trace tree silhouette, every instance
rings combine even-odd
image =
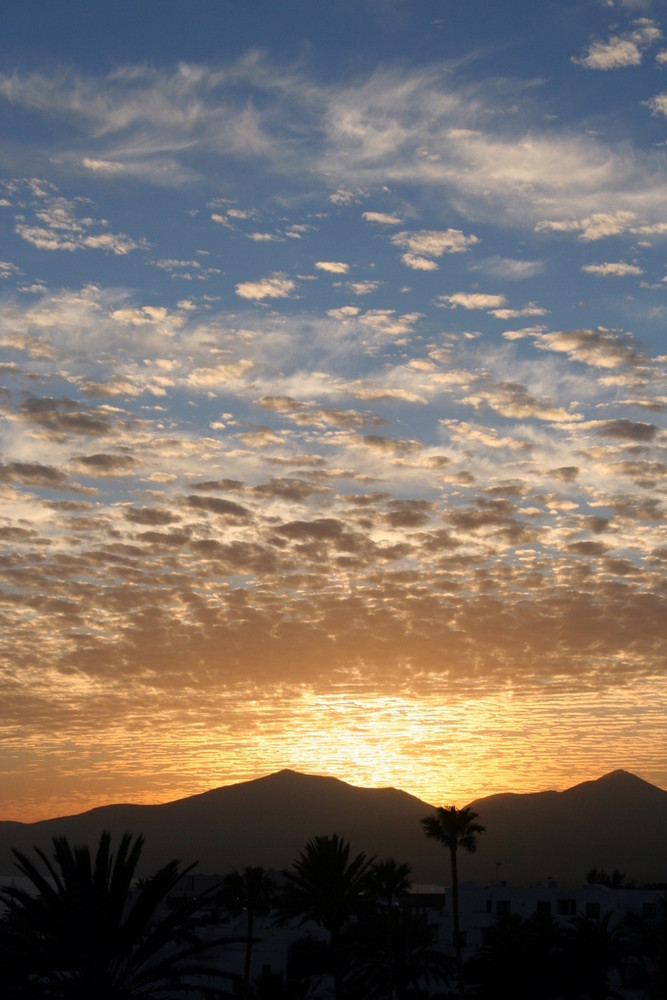
[[[561,995],[559,985],[562,960],[563,931],[550,914],[535,914],[524,920],[517,913],[499,916],[494,924],[485,929],[483,945],[466,966],[466,981],[475,984],[475,996],[482,1000],[548,1000]]]
[[[221,902],[231,914],[238,915],[245,910],[247,915],[246,932],[246,949],[244,971],[244,983],[247,989],[250,978],[254,923],[255,917],[265,916],[270,912],[272,900],[275,896],[276,888],[275,880],[261,867],[246,867],[241,871],[235,871],[226,876],[223,881],[220,896]]]
[[[397,861],[392,856],[381,861],[373,863],[371,869],[371,890],[376,896],[388,909],[392,907],[400,895],[409,891],[412,885],[411,876],[411,868],[409,864]]]
[[[168,900],[180,881],[195,865],[181,869],[179,861],[172,861],[133,889],[135,874],[144,841],[125,833],[114,856],[109,832],[103,832],[94,859],[87,846],[72,847],[65,836],[53,839],[53,861],[37,848],[36,852],[47,873],[20,851],[14,851],[18,870],[31,882],[30,890],[11,885],[0,891],[0,897],[7,907],[6,934],[16,953],[15,997],[70,998],[74,1000],[130,1000],[135,997],[154,998],[184,988],[189,977],[213,973],[204,955],[223,941],[202,939],[200,931],[212,918],[203,908],[210,896],[204,893],[195,899]]]
[[[423,989],[433,983],[446,983],[452,971],[452,959],[433,946],[433,933],[425,915],[414,913],[405,908],[394,907],[379,910],[366,916],[363,922],[355,930],[355,944],[351,971],[346,982],[352,994],[364,1000],[405,1000],[412,995],[421,997]]]
[[[459,921],[459,902],[457,853],[460,848],[470,853],[476,852],[477,846],[477,836],[483,832],[485,827],[476,822],[478,814],[468,807],[460,809],[453,805],[448,807],[438,807],[435,814],[422,818],[421,823],[427,838],[435,839],[446,847],[450,854],[453,913],[453,940],[455,951],[459,995],[462,990],[462,972],[461,939]]]
[[[620,871],[618,868],[614,868],[610,876],[604,868],[598,868],[594,866],[587,871],[586,878],[587,884],[599,884],[615,890],[626,887],[625,878],[625,872]]]
[[[625,951],[623,938],[619,928],[612,928],[610,924],[612,917],[611,912],[606,912],[599,921],[583,916],[576,916],[565,930],[562,963],[563,992],[566,997],[576,1000],[583,996],[593,1000],[605,1000],[619,995],[610,990],[608,974],[611,969],[619,967]]]
[[[654,1000],[663,1000],[667,995],[667,895],[660,898],[655,919],[650,919],[631,913],[626,917],[626,927],[634,953],[639,957],[646,989],[646,996]]]
[[[350,859],[350,843],[334,834],[330,836],[318,836],[310,840],[300,853],[291,870],[284,873],[285,885],[281,901],[283,915],[287,917],[301,917],[302,924],[311,919],[325,929],[330,936],[335,995],[340,1000],[343,994],[343,974],[342,931],[352,915],[359,912],[371,887],[372,861],[363,852]]]

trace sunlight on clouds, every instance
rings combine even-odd
[[[165,800],[289,766],[368,784],[393,784],[433,801],[464,803],[477,794],[568,786],[618,765],[665,785],[664,681],[665,257],[667,186],[661,128],[667,107],[657,74],[666,62],[656,6],[649,20],[634,3],[586,4],[566,25],[549,4],[527,18],[472,18],[466,5],[453,5],[441,26],[416,3],[388,21],[381,5],[304,5],[297,39],[275,5],[265,1],[252,27],[238,6],[206,5],[201,24],[114,11],[119,38],[131,37],[135,57],[119,65],[105,33],[80,39],[91,50],[79,60],[49,5],[42,33],[16,7],[16,38],[0,36],[0,102],[6,129],[0,185],[4,237],[0,270],[0,539],[0,609],[12,652],[0,666],[0,738],[10,754],[6,807],[16,819],[119,799]],[[354,52],[329,41],[354,37]]]
[[[236,294],[242,298],[252,300],[262,300],[266,298],[286,298],[296,289],[296,283],[292,280],[282,276],[275,276],[257,281],[250,281],[242,282],[236,285]]]
[[[341,262],[327,261],[315,261],[315,267],[319,270],[334,274],[347,274],[349,271],[349,265]]]

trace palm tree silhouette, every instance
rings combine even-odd
[[[276,890],[275,879],[261,867],[246,867],[241,871],[230,872],[223,881],[220,898],[226,909],[233,915],[239,915],[244,909],[247,915],[246,934],[246,948],[244,972],[244,983],[247,991],[250,979],[251,960],[255,917],[265,916],[270,912],[272,900]]]
[[[372,890],[380,901],[389,909],[397,902],[399,896],[409,891],[412,885],[411,876],[411,868],[409,864],[403,862],[399,862],[392,856],[381,861],[373,863],[371,869],[371,882]]]
[[[334,834],[330,836],[318,836],[310,840],[300,853],[291,870],[284,873],[285,881],[282,903],[284,917],[300,916],[302,924],[311,919],[329,932],[333,967],[335,997],[339,1000],[343,994],[343,978],[342,931],[352,915],[358,913],[371,886],[372,862],[363,852],[350,859],[350,843]]]
[[[433,931],[424,914],[411,912],[408,908],[394,907],[373,912],[355,931],[355,952],[351,973],[346,981],[355,991],[355,995],[373,1000],[407,1000],[411,996],[423,996],[430,983],[447,982],[452,970],[452,959],[434,946]]]
[[[199,933],[213,919],[204,908],[211,894],[201,893],[198,898],[170,899],[180,881],[195,865],[181,869],[179,861],[172,861],[152,876],[135,885],[135,874],[144,841],[125,833],[114,856],[111,850],[111,835],[104,831],[93,860],[88,846],[72,847],[65,836],[53,839],[53,861],[37,848],[36,852],[47,873],[22,852],[14,850],[17,868],[31,883],[29,890],[12,884],[0,892],[0,897],[7,907],[6,933],[19,958],[16,963],[22,972],[16,995],[83,1000],[128,1000],[135,997],[154,998],[184,988],[192,976],[214,974],[213,968],[205,962],[204,954],[223,942],[219,939],[204,940]]]
[[[459,897],[457,855],[459,847],[472,854],[477,850],[477,836],[483,832],[485,827],[476,822],[478,814],[468,807],[460,809],[453,805],[448,807],[437,807],[435,814],[422,818],[421,823],[427,838],[434,839],[443,844],[450,851],[453,913],[453,943],[454,943],[459,994],[462,994],[462,972],[461,939],[459,921]]]

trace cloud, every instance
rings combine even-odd
[[[663,92],[656,95],[644,103],[651,111],[655,115],[659,114],[667,116],[667,92]]]
[[[639,276],[644,273],[642,268],[637,265],[628,264],[623,262],[605,262],[604,264],[594,265],[586,265],[582,266],[582,271],[602,277],[617,276],[615,277]]]
[[[623,419],[618,419],[599,422],[593,424],[597,435],[635,442],[650,442],[656,437],[658,430],[656,425]]]
[[[84,158],[81,162],[84,167],[92,172],[111,175],[124,172],[125,168],[124,164],[107,160],[91,158]]]
[[[314,263],[316,268],[333,274],[347,274],[349,271],[349,265],[345,263],[333,261],[318,261]]]
[[[414,325],[420,317],[420,313],[409,313],[398,315],[394,309],[375,309],[367,311],[359,316],[358,321],[361,326],[369,327],[384,336],[397,337],[409,333]]]
[[[408,249],[401,258],[404,265],[414,270],[421,271],[430,271],[437,270],[438,266],[433,258],[440,257],[445,253],[450,254],[466,252],[470,247],[475,245],[479,240],[474,236],[465,236],[461,230],[449,229],[445,231],[431,231],[427,230],[409,233],[405,231],[395,234],[391,239],[393,244]]]
[[[35,462],[10,462],[5,464],[0,464],[0,482],[11,482],[28,486],[53,488],[58,487],[63,488],[67,483],[67,477],[63,471],[54,467]]]
[[[364,280],[366,281],[350,282],[347,287],[356,295],[361,296],[371,294],[376,291],[377,291],[380,286],[380,282],[376,280]]]
[[[414,270],[429,271],[438,270],[438,265],[434,260],[411,253],[406,253],[401,256],[401,259],[404,265]]]
[[[123,233],[114,233],[107,231],[108,223],[104,220],[97,220],[88,216],[82,216],[77,212],[78,204],[57,194],[53,185],[43,186],[34,181],[29,185],[33,197],[31,207],[33,214],[33,221],[24,221],[24,217],[19,217],[14,230],[26,241],[41,250],[54,251],[73,251],[89,249],[107,250],[118,256],[123,256],[147,246],[145,239],[137,240]]]
[[[643,51],[662,37],[662,33],[655,23],[647,18],[641,18],[634,21],[631,31],[623,35],[611,36],[607,43],[596,40],[591,43],[585,56],[581,57],[571,57],[571,61],[587,69],[604,71],[628,67],[635,67],[641,64]]]
[[[494,310],[501,309],[506,303],[506,297],[501,294],[495,294],[458,292],[451,295],[442,295],[437,297],[440,304],[447,305],[453,309],[459,307],[468,310]]]
[[[529,279],[544,271],[546,264],[541,260],[522,260],[496,256],[487,259],[475,265],[475,269],[483,271],[491,276],[516,281]]]
[[[74,151],[84,141],[91,161],[124,164],[118,178],[133,176],[161,185],[181,186],[197,180],[196,164],[214,158],[222,169],[229,161],[254,160],[287,177],[314,176],[327,186],[336,178],[333,203],[343,207],[368,196],[369,187],[390,182],[447,193],[469,217],[514,225],[519,220],[567,219],[609,212],[610,205],[635,213],[638,227],[663,222],[667,189],[659,153],[604,142],[597,136],[552,127],[541,129],[506,114],[507,93],[501,105],[482,87],[474,87],[435,66],[414,71],[384,69],[342,83],[321,84],[292,67],[275,65],[256,51],[217,67],[182,63],[173,68],[125,67],[106,75],[0,74],[0,95],[10,102],[68,126],[58,151],[61,162],[81,163],[80,151],[64,155],[61,146],[69,140]],[[649,44],[656,28],[637,22],[631,33],[635,45]],[[237,101],[239,89],[249,86],[263,98],[251,104]],[[525,85],[516,83],[515,106],[525,106]],[[409,247],[406,252],[426,258],[432,254]]]
[[[544,307],[540,307],[533,303],[530,303],[520,309],[512,308],[499,308],[490,310],[492,316],[501,319],[520,318],[530,316],[541,316],[546,315],[547,311]]]
[[[582,329],[566,331],[544,332],[536,331],[533,335],[537,349],[566,354],[571,360],[595,367],[614,370],[622,367],[639,365],[645,360],[631,337],[601,328],[596,329]]]
[[[253,362],[247,359],[242,359],[236,362],[214,364],[209,367],[196,367],[187,375],[186,384],[192,387],[204,390],[215,389],[240,380],[253,369]]]
[[[368,222],[381,225],[401,225],[402,219],[398,216],[393,214],[370,211],[366,211],[362,213],[362,217]]]
[[[327,315],[335,319],[345,321],[357,316],[360,312],[360,310],[357,306],[347,306],[327,310]]]
[[[241,282],[236,285],[236,293],[239,297],[250,300],[262,300],[268,298],[288,298],[296,287],[296,282],[281,275],[275,276],[254,281]]]
[[[597,213],[579,220],[574,219],[549,221],[544,219],[536,224],[535,231],[540,232],[550,230],[554,232],[577,232],[581,240],[593,241],[627,232],[638,232],[635,213],[627,211],[618,211],[614,212]]]

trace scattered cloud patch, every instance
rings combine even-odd
[[[402,220],[399,216],[392,214],[379,212],[367,211],[362,213],[362,217],[368,222],[380,225],[388,225],[392,226],[401,224]]]
[[[364,280],[366,281],[350,282],[347,286],[354,295],[361,296],[371,294],[377,291],[380,286],[380,282],[376,280]]]
[[[269,298],[274,299],[288,298],[296,288],[296,283],[292,280],[280,275],[253,281],[241,282],[236,285],[236,294],[243,299],[260,301]]]
[[[108,175],[122,173],[125,171],[125,165],[120,162],[91,158],[84,158],[81,162],[85,168],[93,172]]]
[[[616,277],[639,276],[644,273],[642,268],[637,265],[630,264],[622,262],[607,262],[597,265],[592,264],[582,266],[582,271],[601,277],[615,276]]]
[[[659,115],[667,116],[667,92],[661,92],[644,103],[651,111],[655,115],[661,114]]]
[[[315,261],[315,267],[319,270],[334,274],[347,274],[349,271],[349,265],[343,262],[331,261]]]
[[[507,301],[505,295],[499,294],[457,292],[451,295],[444,295],[438,296],[438,302],[453,309],[461,307],[466,310],[498,310],[505,306]]]
[[[544,220],[537,223],[535,227],[536,232],[550,231],[564,233],[575,232],[581,240],[594,241],[628,232],[637,233],[641,232],[641,228],[636,225],[637,217],[634,212],[626,211],[615,211],[617,212],[596,213],[578,220]]]
[[[587,69],[603,71],[640,66],[644,50],[662,37],[662,33],[655,23],[647,18],[640,18],[633,22],[632,30],[622,35],[611,36],[607,42],[596,40],[591,43],[584,57],[571,57],[571,61]]]
[[[445,254],[453,254],[466,252],[479,241],[474,235],[467,236],[460,230],[449,229],[444,231],[426,230],[414,232],[403,231],[391,237],[392,243],[397,246],[406,250],[401,259],[406,266],[416,270],[433,270],[438,268],[433,258],[438,258]]]

